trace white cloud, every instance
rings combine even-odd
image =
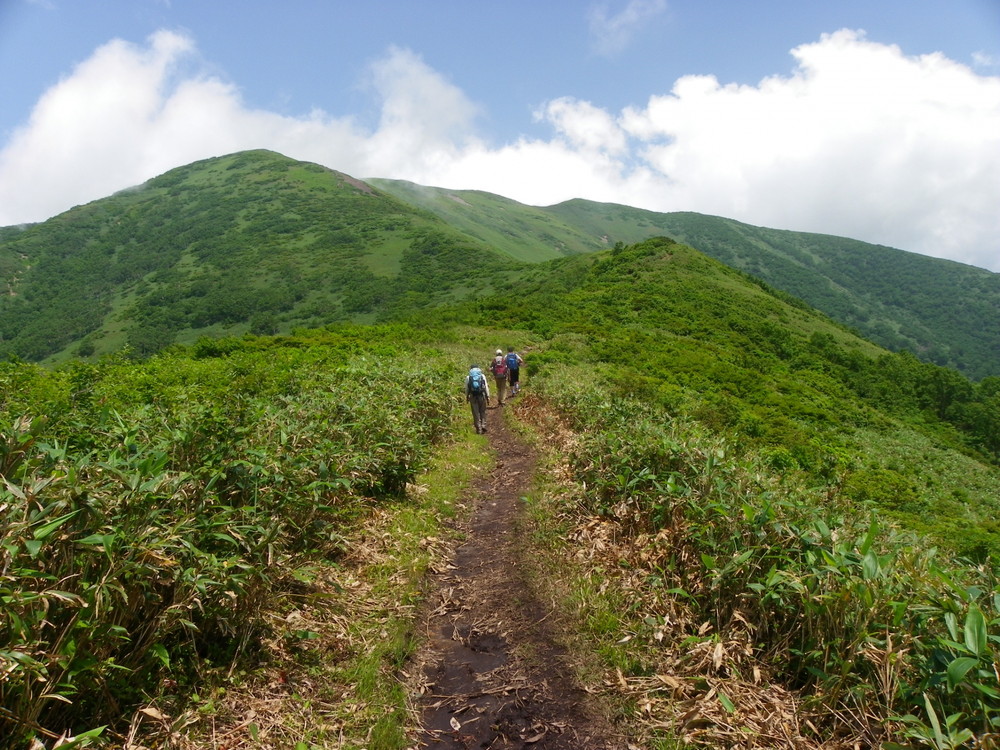
[[[351,118],[332,118],[320,110],[297,118],[246,108],[236,87],[211,76],[180,77],[179,72],[196,53],[191,39],[172,32],[158,32],[145,48],[117,40],[106,44],[39,100],[27,125],[14,134],[0,154],[0,225],[42,220],[73,205],[100,198],[192,161],[251,148],[269,148],[295,158],[316,161],[355,175],[393,176],[408,179],[426,178],[459,157],[461,149],[476,143],[470,136],[477,109],[464,95],[409,51],[394,49],[372,66],[370,87],[381,104],[382,119],[375,131],[365,131]]]
[[[366,150],[365,175],[378,175],[396,173],[426,173],[427,169],[438,169],[459,158],[460,151],[476,142],[472,134],[479,108],[468,99],[463,92],[426,65],[421,58],[409,50],[392,48],[388,55],[371,66],[370,85],[381,105],[381,117],[376,131],[371,134]]]
[[[680,78],[670,95],[652,97],[644,109],[623,112],[622,126],[645,147],[645,159],[654,170],[673,179],[673,193],[655,207],[661,210],[689,207],[765,225],[839,234],[1000,270],[1000,180],[1000,78],[979,77],[966,67],[937,54],[914,58],[904,56],[898,48],[867,42],[859,32],[842,31],[793,50],[798,66],[793,76],[764,79],[758,86],[721,86],[713,77]]]
[[[589,26],[594,48],[598,54],[609,57],[620,53],[629,45],[633,36],[641,30],[648,21],[666,10],[667,6],[666,0],[629,0],[628,4],[620,12],[612,14],[609,10],[607,3],[592,6],[588,15]]]
[[[627,148],[627,136],[609,113],[587,102],[578,101],[568,97],[563,97],[550,102],[535,115],[537,119],[547,121],[552,124],[559,135],[565,138],[572,147],[583,152],[595,154],[602,152],[615,155],[624,153]]]
[[[39,100],[30,119],[0,150],[0,225],[41,220],[78,203],[100,198],[191,161],[250,148],[266,148],[363,177],[390,177],[443,187],[483,189],[531,204],[547,205],[575,197],[626,204],[661,211],[688,210],[721,215],[765,226],[837,234],[1000,270],[1000,78],[982,76],[940,55],[908,57],[895,47],[868,42],[860,32],[841,31],[791,51],[797,67],[790,75],[769,77],[755,86],[724,84],[709,75],[679,78],[669,93],[652,95],[644,106],[613,113],[594,103],[558,96],[539,109],[538,117],[553,128],[553,136],[493,145],[475,137],[475,123],[482,110],[462,92],[409,50],[393,49],[372,65],[366,82],[382,113],[376,125],[367,129],[352,117],[333,117],[319,110],[297,118],[248,108],[232,83],[188,71],[199,62],[193,40],[171,32],[158,32],[144,47],[115,41],[102,47]]]
[[[973,53],[972,57],[974,66],[980,69],[989,70],[995,70],[1000,69],[1000,60],[997,56],[984,51],[978,51]]]

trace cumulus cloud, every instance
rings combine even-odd
[[[896,47],[867,42],[860,32],[842,31],[792,50],[798,64],[793,76],[768,78],[756,86],[722,85],[712,77],[694,76],[679,79],[669,95],[651,97],[645,109],[624,111],[620,123],[641,145],[649,167],[673,180],[671,203],[767,225],[846,235],[941,257],[951,257],[985,267],[999,268],[1000,192],[1000,78],[984,78],[939,54],[908,58]]]
[[[613,56],[627,48],[634,35],[640,31],[649,20],[665,11],[667,7],[666,0],[629,0],[626,6],[617,13],[612,13],[606,3],[592,6],[589,12],[589,26],[595,51],[602,56]]]
[[[477,143],[471,134],[478,107],[410,51],[394,48],[371,66],[368,87],[382,108],[378,128],[366,131],[351,117],[333,118],[319,109],[299,118],[246,107],[237,87],[216,77],[183,73],[197,55],[192,39],[174,32],[160,31],[144,47],[117,40],[103,46],[40,99],[26,125],[17,131],[0,153],[0,225],[38,221],[74,205],[100,198],[192,161],[252,148],[268,148],[295,158],[319,162],[355,175],[398,177],[404,179],[428,178]]]
[[[78,203],[100,198],[191,161],[250,148],[266,148],[363,177],[390,177],[443,187],[482,189],[539,206],[579,197],[661,211],[689,210],[721,215],[764,226],[837,234],[1000,270],[1000,78],[984,76],[939,54],[909,58],[897,47],[869,42],[861,32],[841,31],[793,49],[794,70],[751,85],[726,84],[710,76],[685,76],[641,106],[614,113],[593,102],[558,96],[539,108],[536,117],[551,128],[550,136],[491,145],[475,135],[482,108],[412,51],[393,48],[371,65],[365,83],[381,114],[373,126],[318,110],[295,118],[247,107],[234,84],[200,72],[195,42],[184,35],[161,31],[141,46],[115,40],[103,46],[40,99],[29,120],[0,150],[0,225],[41,220]]]

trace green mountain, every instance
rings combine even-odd
[[[0,353],[35,361],[65,353],[100,354],[129,346],[138,353],[151,353],[177,341],[192,341],[199,336],[249,331],[264,333],[349,319],[363,321],[404,309],[415,309],[483,293],[517,264],[468,238],[433,216],[338,172],[262,150],[202,161],[169,172],[141,186],[71,210],[48,221],[19,230],[8,227],[0,237],[0,272],[8,290],[0,303]]]
[[[918,361],[912,354],[887,352],[798,301],[687,246],[661,237],[630,246],[546,262],[496,295],[462,304],[473,309],[457,317],[501,322],[550,342],[546,351],[531,358],[535,368],[544,369],[549,363],[586,362],[608,384],[610,394],[646,400],[669,414],[689,414],[714,431],[760,451],[777,469],[793,467],[826,481],[847,471],[852,478],[850,491],[858,501],[882,497],[882,512],[909,528],[936,534],[972,557],[1000,552],[999,487],[992,467],[1000,456],[1000,378],[990,376],[977,387],[952,369]],[[456,314],[445,310],[445,321]]]
[[[108,748],[139,734],[148,748],[189,736],[191,747],[216,747],[218,736],[265,737],[275,746],[413,747],[403,728],[412,706],[399,679],[422,629],[417,613],[437,604],[424,573],[445,568],[456,519],[513,467],[492,461],[501,434],[473,435],[460,389],[466,366],[511,343],[525,355],[524,392],[488,418],[528,435],[538,459],[517,531],[527,566],[510,574],[544,587],[525,602],[554,602],[544,635],[562,633],[614,707],[623,731],[645,747],[678,747],[693,701],[719,720],[705,722],[699,746],[731,746],[733,721],[773,723],[776,699],[795,721],[778,740],[747,732],[753,743],[876,747],[955,747],[1000,728],[995,666],[1000,655],[1000,504],[1000,377],[973,384],[956,371],[878,348],[801,302],[688,246],[662,238],[520,266],[486,293],[410,312],[385,325],[335,324],[282,336],[206,337],[147,358],[107,357],[46,368],[23,362],[0,362],[0,534],[4,607],[0,608],[0,732],[16,750],[67,733]],[[247,707],[265,701],[269,724],[246,727]]]
[[[801,300],[892,351],[909,350],[925,361],[952,367],[977,380],[1000,372],[1000,275],[980,269],[839,237],[768,229],[695,213],[660,213],[578,199],[542,209],[480,191],[454,191],[377,178],[366,183],[314,164],[298,162],[268,151],[253,151],[198,162],[167,173],[143,185],[75,209],[35,226],[0,229],[0,276],[8,292],[0,300],[0,353],[30,360],[108,353],[127,345],[142,355],[205,335],[282,332],[339,321],[368,322],[485,294],[523,271],[523,265],[668,235]]]
[[[820,289],[833,301],[863,299],[901,333],[903,301],[941,347],[971,319],[988,328],[992,276],[847,240],[766,230],[696,214],[658,214],[580,200],[541,210],[493,196],[358,179],[257,150],[199,162],[31,227],[0,229],[0,355],[0,456],[0,735],[16,750],[65,737],[76,747],[218,745],[218,741],[404,749],[413,705],[399,679],[420,633],[429,570],[444,570],[461,515],[511,468],[487,449],[499,432],[473,436],[460,388],[467,364],[511,344],[526,357],[523,394],[489,416],[529,438],[536,457],[517,542],[529,564],[508,579],[539,584],[524,601],[554,603],[541,634],[572,648],[622,724],[620,735],[650,747],[767,745],[923,748],[987,743],[1000,727],[1000,589],[1000,376],[973,382],[956,370],[881,347],[801,300]],[[963,293],[935,318],[876,284],[873,269],[924,296]],[[97,356],[127,346],[144,356]],[[787,289],[763,278],[778,268]],[[780,712],[782,735],[767,733]]]
[[[660,213],[614,204],[606,204],[577,199],[546,208],[530,207],[486,193],[425,187],[398,181],[372,179],[371,183],[403,200],[433,212],[453,226],[520,260],[537,260],[610,248],[618,242],[629,244],[659,235],[668,235],[800,299],[870,339],[894,351],[910,350],[926,361],[955,368],[976,379],[1000,373],[1000,274],[965,265],[836,236],[756,227],[729,219],[688,212]]]
[[[528,206],[513,200],[482,191],[452,190],[422,186],[411,182],[382,179],[368,179],[369,184],[406,202],[439,216],[451,226],[511,257],[526,262],[537,262],[559,257],[607,249],[612,246],[593,227],[573,216],[563,219],[550,209]],[[631,231],[628,237],[621,237],[622,241],[631,242],[649,238],[649,233]]]

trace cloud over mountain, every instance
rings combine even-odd
[[[377,116],[336,115],[317,109],[295,117],[245,106],[236,82],[228,81],[200,58],[195,39],[173,31],[159,31],[140,46],[117,40],[104,44],[39,99],[29,119],[7,142],[0,156],[0,225],[36,221],[198,159],[250,148],[267,148],[363,177],[387,177],[446,187],[483,189],[533,204],[549,204],[575,197],[628,204],[658,211],[689,210],[723,215],[759,225],[837,234],[1000,270],[1000,81],[940,55],[907,56],[897,47],[868,41],[862,31],[842,30],[791,50],[794,68],[751,85],[728,84],[706,74],[681,77],[664,92],[651,92],[645,105],[614,111],[597,103],[557,94],[538,108],[537,117],[551,128],[551,135],[491,144],[478,134],[477,123],[490,113],[412,50],[393,47],[370,65],[363,83]],[[658,3],[632,3],[634,14],[657,11]]]

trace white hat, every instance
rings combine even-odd
[[[496,351],[496,355],[502,355],[502,351],[501,349],[497,349]]]

